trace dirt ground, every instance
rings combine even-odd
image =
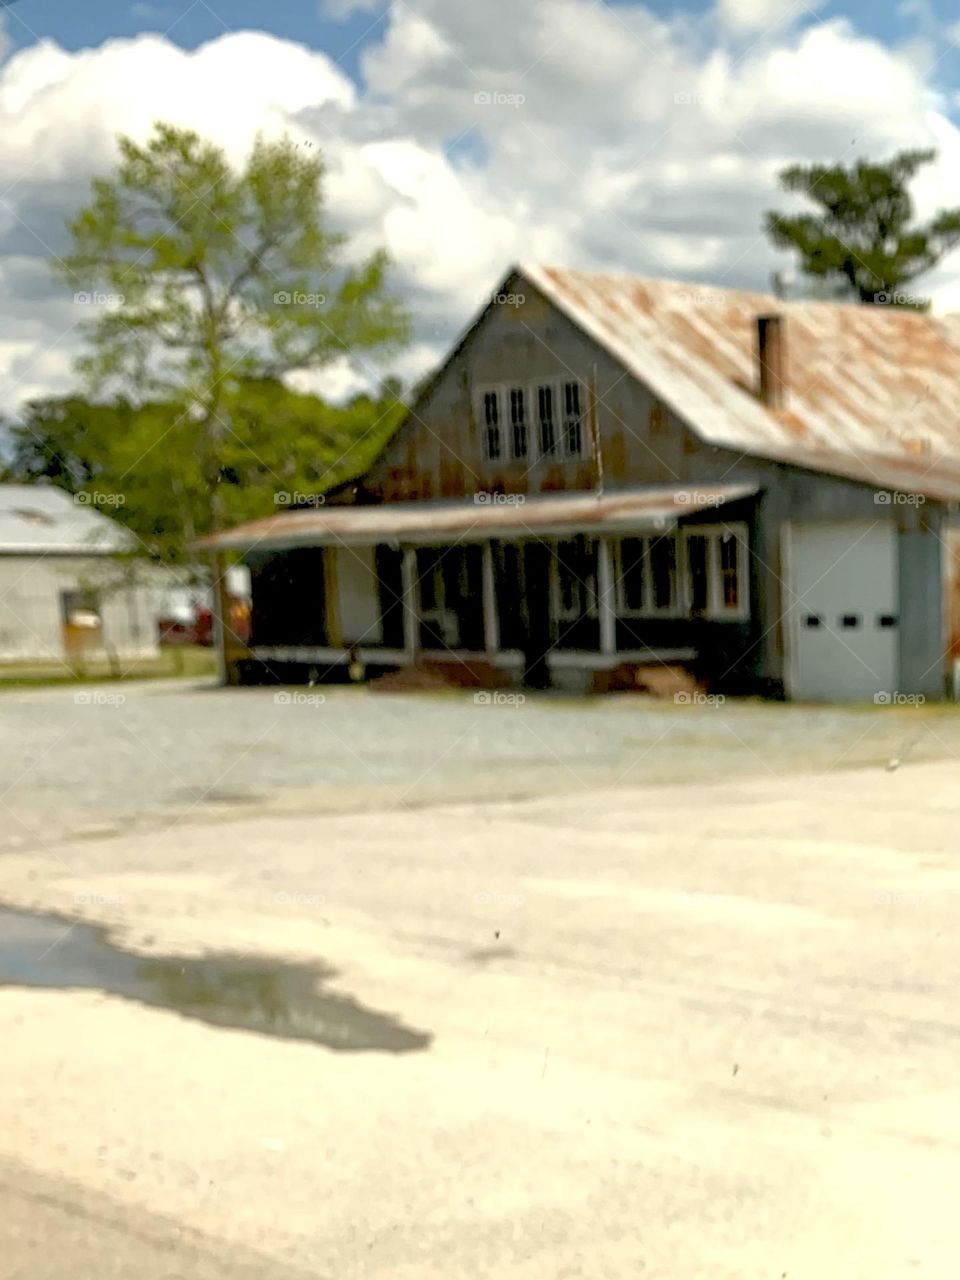
[[[954,1279],[960,1242],[954,1188],[960,1129],[956,1090],[960,793],[951,716],[929,713],[940,759],[923,760],[915,720],[858,709],[646,707],[622,702],[477,708],[441,699],[372,700],[350,694],[323,704],[273,704],[271,691],[182,691],[146,692],[134,705],[81,707],[65,690],[29,694],[4,723],[45,764],[6,791],[12,841],[1,861],[4,904],[66,917],[49,956],[28,956],[32,973],[71,943],[72,919],[107,925],[118,949],[176,969],[213,954],[318,967],[327,990],[419,1033],[407,1052],[331,1047],[229,1026],[99,989],[0,987],[0,1235],[0,1276],[315,1277],[405,1280],[478,1276],[814,1280]],[[201,755],[228,740],[267,766],[238,765],[221,784]],[[87,772],[109,771],[117,796],[100,780],[82,804],[75,733],[87,733]],[[333,812],[329,787],[353,778],[352,811]],[[299,760],[286,791],[273,780],[283,753]],[[467,793],[444,805],[420,780]],[[141,740],[148,725],[165,764],[151,763]],[[57,811],[50,833],[37,821],[41,796]],[[265,758],[250,744],[269,718],[268,745]],[[224,788],[213,806],[194,799],[208,784]],[[168,754],[179,724],[186,757]],[[538,771],[550,769],[553,785],[536,794]],[[832,766],[815,768],[828,743]]]

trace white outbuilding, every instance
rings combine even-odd
[[[102,511],[95,494],[70,495],[62,489],[47,485],[0,484],[0,662],[62,661],[79,662],[109,658],[124,661],[154,656],[157,652],[156,588],[131,566],[128,555],[137,546],[133,534]]]

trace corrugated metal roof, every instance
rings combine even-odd
[[[128,549],[133,541],[127,530],[105,515],[94,504],[94,499],[87,503],[81,502],[60,488],[48,485],[0,484],[0,554],[101,554]]]
[[[785,302],[769,294],[548,267],[522,266],[517,270],[711,444],[881,484],[939,496],[960,497],[960,315],[933,316],[890,306],[862,306],[810,301]],[[757,317],[778,314],[786,318],[787,399],[782,411],[772,411],[757,399]]]
[[[696,487],[621,490],[601,496],[582,492],[530,496],[510,495],[501,500],[486,494],[488,501],[410,502],[357,506],[323,506],[274,514],[201,540],[197,547],[247,550],[330,544],[367,545],[394,541],[429,543],[439,538],[474,539],[562,534],[594,529],[632,530],[669,527],[681,517],[749,497],[758,491],[750,485],[707,485]]]

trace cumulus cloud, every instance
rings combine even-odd
[[[372,14],[384,8],[385,0],[320,0],[319,8],[320,16],[330,18],[336,21],[345,21],[355,14]]]
[[[723,24],[733,32],[753,35],[765,31],[773,31],[784,26],[799,22],[821,6],[824,0],[719,0],[717,10]]]
[[[143,139],[157,117],[190,125],[220,143],[239,163],[258,131],[310,140],[326,154],[330,216],[349,234],[355,255],[385,243],[418,321],[416,347],[398,365],[408,381],[426,371],[515,260],[536,260],[764,287],[774,266],[786,264],[761,234],[762,211],[783,202],[775,175],[788,162],[888,155],[902,146],[935,144],[943,156],[917,189],[924,207],[950,203],[960,139],[914,60],[859,33],[849,22],[812,20],[809,0],[793,24],[787,0],[718,0],[714,38],[680,19],[666,21],[639,3],[611,7],[580,0],[488,0],[480,7],[447,0],[393,1],[362,56],[363,83],[358,87],[325,55],[267,35],[240,31],[186,52],[158,35],[145,35],[70,54],[45,41],[0,64],[0,242],[0,402],[10,406],[45,383],[60,388],[77,344],[75,308],[48,276],[45,260],[66,246],[62,219],[85,198],[90,175],[111,168],[118,129]],[[341,396],[384,371],[351,365],[327,371],[325,388]],[[943,298],[959,298],[958,264],[950,262],[933,279]]]

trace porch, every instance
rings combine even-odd
[[[252,579],[253,603],[249,646],[230,645],[226,656],[237,682],[355,679],[359,666],[373,673],[422,664],[481,664],[499,684],[584,690],[604,685],[603,672],[629,679],[630,668],[679,663],[719,677],[737,670],[757,628],[750,577],[753,491],[740,486],[705,486],[700,489],[643,490],[609,495],[563,494],[510,502],[511,495],[485,495],[488,501],[469,504],[406,503],[374,508],[323,508],[289,513],[218,537],[219,548],[241,541]]]

